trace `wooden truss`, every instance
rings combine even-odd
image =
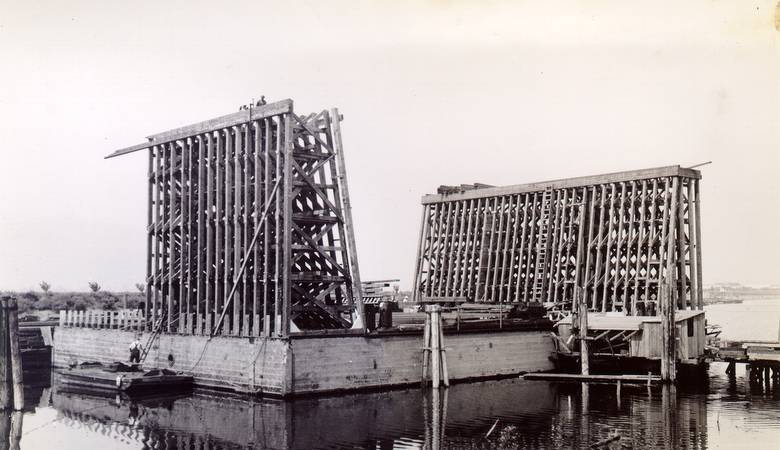
[[[149,163],[146,315],[166,332],[190,334],[217,334],[241,336],[285,336],[297,329],[349,328],[362,313],[359,272],[357,264],[339,123],[341,118],[336,109],[306,116],[295,115],[292,100],[280,101],[148,137],[148,142],[114,152],[110,157],[148,148]]]
[[[578,287],[590,309],[598,311],[621,311],[631,315],[657,315],[660,284],[671,281],[676,285],[678,309],[702,309],[702,288],[699,183],[699,171],[672,166],[636,171],[506,187],[479,187],[423,197],[423,212],[414,283],[415,300],[425,297],[465,297],[474,302],[539,302],[569,310]]]

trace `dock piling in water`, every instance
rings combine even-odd
[[[12,402],[10,383],[11,383],[11,371],[8,332],[7,309],[7,298],[3,296],[0,300],[0,410],[10,409]]]
[[[441,313],[441,305],[427,305],[425,309],[427,315],[424,334],[423,357],[423,386],[427,383],[426,378],[429,366],[431,371],[431,379],[433,388],[438,389],[441,383],[445,387],[449,387],[449,379],[445,351],[443,347]]]
[[[18,332],[18,305],[16,299],[4,296],[0,301],[0,345],[0,358],[3,362],[0,372],[0,409],[10,409],[13,399],[13,409],[21,411],[24,407],[23,381],[21,357]]]

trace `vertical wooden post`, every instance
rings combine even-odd
[[[154,249],[153,270],[151,280],[147,282],[148,289],[153,289],[152,302],[151,306],[153,327],[158,318],[158,306],[162,300],[161,297],[161,282],[162,266],[161,262],[162,246],[161,226],[164,221],[162,217],[162,146],[153,146],[155,163],[154,180],[149,182],[154,183],[154,216],[152,229],[153,235]]]
[[[452,216],[453,212],[453,202],[446,202],[446,209],[442,208],[444,211],[443,217],[444,230],[440,230],[440,246],[437,250],[438,265],[436,273],[436,296],[443,296],[442,289],[444,285],[444,280],[447,275],[447,271],[449,268],[447,257],[447,247],[450,240],[452,222],[454,221]]]
[[[686,229],[684,210],[686,204],[684,201],[684,193],[686,189],[684,183],[684,179],[680,176],[680,182],[675,194],[678,198],[677,205],[677,225],[675,239],[677,240],[676,257],[677,273],[678,271],[677,279],[679,287],[675,286],[678,291],[676,300],[677,308],[684,310],[687,309],[690,303],[692,309],[696,309],[693,305],[693,300],[689,303],[686,299],[688,292],[686,266],[686,250],[690,250],[690,241],[686,243],[685,234],[685,227]],[[687,204],[690,207],[690,198]]]
[[[576,262],[577,266],[574,283],[574,296],[572,309],[578,312],[580,344],[581,372],[584,376],[589,374],[589,348],[587,339],[588,327],[587,314],[588,316],[588,305],[585,293],[584,283],[581,284],[581,279],[587,278],[587,271],[581,278],[580,273],[586,269],[583,266],[583,253],[587,244],[583,242],[586,214],[586,206],[588,203],[588,192],[587,188],[583,188],[581,205],[579,209],[579,226],[577,240]]]
[[[227,233],[227,217],[224,206],[226,195],[230,187],[226,185],[225,178],[228,171],[225,161],[225,155],[230,137],[228,130],[215,133],[215,163],[216,216],[214,223],[215,254],[214,289],[214,307],[217,312],[222,310],[230,288],[226,268],[229,263],[226,255],[230,252],[226,248],[228,242]],[[222,329],[227,330],[227,325]]]
[[[232,252],[233,260],[233,267],[232,276],[229,284],[237,284],[242,287],[235,291],[235,295],[238,299],[233,300],[233,315],[232,326],[230,334],[238,336],[240,332],[242,310],[245,300],[243,285],[239,277],[238,271],[241,264],[242,253],[242,232],[241,213],[243,189],[243,184],[241,162],[241,156],[243,144],[242,135],[242,126],[233,127],[234,135],[233,168],[233,183],[230,187],[233,193],[232,200],[233,198],[233,248]],[[288,247],[284,247],[286,252]]]
[[[152,283],[152,269],[153,247],[152,247],[154,235],[153,222],[153,206],[154,202],[153,195],[153,190],[155,186],[154,173],[154,147],[148,148],[148,173],[147,204],[147,250],[146,273],[146,278],[145,282],[146,286],[144,310],[148,317],[151,306],[153,284]],[[146,328],[146,323],[143,328]]]
[[[334,145],[334,149],[336,152],[336,161],[339,175],[340,193],[342,197],[343,212],[349,260],[349,265],[352,270],[352,276],[353,292],[356,297],[356,306],[358,315],[363,323],[363,305],[361,281],[359,267],[357,259],[357,253],[352,216],[351,203],[348,187],[340,126],[341,117],[337,109],[333,108],[331,111]]]
[[[661,314],[661,332],[662,336],[661,363],[661,374],[662,382],[667,383],[676,383],[676,331],[674,315],[675,310],[674,291],[673,286],[674,281],[672,278],[671,282],[664,282],[661,286],[659,294],[659,307]]]
[[[294,146],[293,141],[292,123],[293,119],[290,114],[284,115],[283,178],[282,190],[283,206],[282,260],[283,277],[282,282],[282,300],[283,304],[281,312],[282,316],[281,330],[284,337],[289,336],[292,301],[291,265],[292,217],[293,195],[292,191],[293,177],[292,172],[293,150]],[[361,290],[356,265],[354,265],[353,283],[357,283],[353,292],[358,292],[358,309],[362,303]],[[345,217],[350,213],[346,212],[351,210],[349,200],[345,197],[344,201],[345,209]],[[346,173],[344,170],[341,174],[341,181],[346,183]],[[356,257],[353,257],[352,262],[356,264]],[[347,234],[351,236],[352,226]],[[337,123],[334,119],[334,127],[338,127]],[[346,185],[342,192],[347,193]]]
[[[514,301],[519,303],[521,291],[522,291],[524,302],[527,294],[524,287],[524,286],[523,265],[525,251],[528,216],[528,209],[531,196],[527,192],[523,197],[522,204],[523,209],[520,236],[520,244],[518,250],[517,272]],[[523,284],[521,287],[521,281]]]
[[[616,187],[615,183],[610,183],[610,191],[607,218],[608,222],[607,233],[606,258],[603,284],[601,312],[606,312],[608,304],[611,303],[608,293],[609,293],[609,285],[612,280],[611,269],[612,260],[611,255],[612,247],[614,243],[613,234],[614,228],[614,224],[616,198]],[[614,306],[611,310],[614,311]]]
[[[273,246],[274,252],[274,332],[276,336],[281,336],[282,332],[282,310],[283,305],[282,292],[280,285],[280,276],[282,272],[283,265],[281,260],[282,236],[282,206],[284,197],[278,192],[274,202],[275,209],[274,216],[275,227],[274,232],[275,241]],[[277,181],[282,177],[282,155],[283,147],[286,137],[283,129],[285,122],[284,117],[280,116],[276,119],[275,166],[274,174]]]
[[[501,301],[500,297],[502,289],[501,284],[503,280],[504,263],[507,255],[506,250],[506,238],[508,234],[506,230],[506,226],[509,222],[509,214],[508,212],[511,208],[512,196],[503,196],[501,202],[498,212],[499,216],[499,226],[495,241],[495,253],[493,277],[491,282],[490,299],[491,302]]]
[[[224,134],[218,133],[222,138],[224,152],[218,156],[219,161],[216,162],[216,170],[217,176],[222,176],[222,180],[219,184],[217,196],[223,200],[222,207],[218,212],[218,216],[215,223],[216,228],[222,230],[222,244],[223,250],[220,256],[222,263],[222,277],[215,289],[221,289],[223,309],[232,286],[233,259],[232,254],[233,250],[232,217],[234,178],[234,171],[232,166],[234,147],[235,142],[232,135],[232,127],[224,128]],[[229,335],[231,328],[230,324],[233,320],[232,310],[226,317],[222,331],[222,335]]]
[[[7,301],[8,309],[8,335],[10,338],[10,345],[9,345],[11,361],[11,367],[13,388],[14,410],[21,411],[24,407],[23,378],[21,356],[20,352],[18,330],[18,307],[16,299],[11,298]]]
[[[215,191],[216,173],[219,169],[215,154],[216,152],[216,139],[213,133],[206,134],[206,178],[205,182],[206,192],[206,220],[205,237],[206,241],[205,250],[205,326],[208,333],[211,333],[214,308],[214,291],[217,286],[214,280],[214,270],[216,259],[214,254],[216,222],[220,219],[215,215],[219,212],[214,212],[215,198]]]
[[[186,209],[187,213],[186,230],[187,239],[186,252],[186,297],[185,313],[186,321],[186,334],[193,334],[192,311],[192,303],[194,299],[193,292],[194,292],[192,275],[194,266],[192,258],[193,256],[193,251],[192,247],[194,242],[193,227],[193,182],[192,178],[193,172],[192,168],[193,162],[193,154],[194,146],[192,138],[186,138],[186,145],[187,150],[186,155],[187,164],[186,177],[187,182],[186,187],[187,196]]]
[[[269,302],[270,293],[269,284],[271,278],[269,253],[270,249],[270,218],[263,223],[263,261],[262,265],[263,271],[263,306],[262,310],[263,318],[263,336],[267,337],[270,336],[271,315],[269,312],[271,304]],[[266,118],[263,120],[265,132],[265,142],[263,176],[263,195],[265,208],[269,208],[271,183],[271,161],[273,134],[272,129],[274,121]]]
[[[427,384],[426,381],[426,375],[430,367],[432,387],[437,390],[443,382],[444,387],[449,387],[449,379],[446,358],[443,347],[441,313],[441,305],[427,305],[425,309],[426,315],[426,325],[424,334],[423,361],[423,385]],[[430,366],[428,363],[428,355],[430,355]]]
[[[463,200],[459,202],[461,205],[460,217],[461,219],[459,228],[458,239],[454,256],[455,263],[455,270],[453,280],[451,296],[462,296],[461,282],[463,278],[462,273],[464,271],[466,262],[463,251],[464,239],[466,231],[469,204],[467,200]]]
[[[427,307],[429,314],[429,319],[431,323],[431,348],[432,362],[431,366],[432,368],[432,386],[434,389],[438,389],[440,384],[441,371],[440,362],[439,333],[440,332],[437,321],[437,316],[440,309],[440,305],[431,305]]]
[[[248,243],[250,238],[254,233],[250,233],[251,223],[251,201],[252,201],[250,188],[252,171],[250,169],[250,156],[253,146],[253,127],[251,121],[243,126],[244,137],[243,156],[243,213],[241,218],[242,222],[242,248],[248,248]],[[252,253],[246,252],[242,258],[253,261],[249,264],[242,274],[242,319],[240,335],[245,337],[251,335],[250,328],[251,324],[249,318],[252,313],[251,308],[254,303],[250,303],[252,292],[251,278],[248,278],[249,272],[253,273],[254,260]]]
[[[479,268],[479,263],[480,259],[478,253],[478,247],[477,243],[482,229],[481,220],[481,212],[483,208],[483,199],[477,199],[476,203],[476,207],[473,212],[474,218],[473,222],[474,224],[473,232],[471,235],[471,250],[469,260],[470,269],[466,287],[466,291],[465,295],[473,300],[476,300],[476,288],[474,285]]]
[[[602,253],[604,237],[604,226],[605,220],[609,220],[608,218],[605,202],[607,196],[606,191],[606,185],[601,184],[601,191],[599,209],[599,220],[598,231],[596,235],[596,246],[595,269],[593,277],[593,285],[592,298],[593,308],[605,312],[603,308],[603,303],[599,303],[598,294],[598,287],[600,283],[603,289],[605,289],[604,285],[605,275],[604,280],[600,280],[602,260]]]
[[[445,260],[447,262],[446,275],[446,283],[444,283],[444,296],[452,296],[452,286],[455,276],[453,265],[456,269],[458,265],[455,258],[456,238],[463,230],[460,228],[462,221],[457,220],[461,217],[461,201],[455,202],[454,215],[452,218],[453,222],[452,228],[452,232],[448,233],[449,253]]]
[[[698,309],[703,309],[703,295],[702,272],[702,259],[701,236],[701,219],[700,214],[701,208],[701,204],[699,188],[699,180],[691,180],[694,184],[695,226],[695,230],[694,230],[696,246],[695,250],[696,266],[696,272],[697,298]]]
[[[429,205],[424,205],[422,211],[420,231],[417,248],[418,252],[413,280],[412,301],[417,303],[419,295],[418,291],[418,283],[420,280],[421,272],[423,267],[423,263],[427,233],[428,217]]]
[[[423,350],[422,354],[423,358],[422,367],[422,376],[421,381],[424,388],[427,384],[427,380],[429,369],[429,364],[431,352],[431,330],[430,315],[427,313],[424,327],[423,340]]]
[[[8,325],[8,298],[4,297],[0,299],[0,410],[10,409],[12,400],[10,385],[12,379],[11,375],[10,356],[10,348],[9,350],[10,341],[9,337],[10,331]]]
[[[588,226],[587,224],[588,233],[586,249],[585,264],[580,284],[583,288],[582,296],[585,307],[588,308],[590,304],[590,299],[588,295],[589,291],[589,287],[593,278],[591,276],[593,239],[594,237],[594,230],[595,208],[597,187],[593,186],[591,189],[590,201],[588,213]],[[585,199],[588,199],[586,187],[583,194],[583,203],[586,204]],[[578,265],[580,260],[578,258]]]
[[[583,294],[584,289],[577,286],[577,292],[579,292],[577,301],[579,301],[579,316],[580,324],[579,322],[581,345],[580,349],[581,363],[581,373],[584,375],[589,375],[589,352],[588,329],[588,304],[587,300]]]
[[[259,223],[261,211],[265,205],[262,201],[262,193],[261,189],[262,181],[262,159],[261,155],[263,151],[263,134],[264,130],[260,121],[253,122],[254,132],[254,150],[251,156],[253,161],[254,175],[253,193],[254,205],[254,212],[252,222],[254,232],[260,227]],[[261,281],[260,276],[261,267],[260,256],[260,245],[255,245],[253,253],[253,257],[252,280],[253,284],[252,325],[252,336],[260,336],[260,319],[265,314],[260,312],[260,286]],[[267,241],[267,236],[263,234],[263,241]]]
[[[653,282],[651,271],[654,248],[656,247],[657,235],[656,213],[658,208],[658,179],[652,180],[652,193],[649,198],[650,218],[648,228],[648,241],[646,253],[645,301],[644,306],[645,306],[644,315],[651,315],[651,292],[650,288],[652,284],[657,284]],[[660,280],[660,272],[656,277]],[[658,294],[656,291],[656,302],[658,299]]]
[[[439,341],[438,343],[441,367],[441,373],[443,381],[443,385],[448,388],[450,384],[449,381],[448,368],[446,356],[446,351],[444,347],[442,322],[441,317],[441,313],[437,313],[437,324]]]

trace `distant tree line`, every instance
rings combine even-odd
[[[90,292],[57,292],[52,290],[52,285],[46,281],[41,281],[39,285],[41,292],[32,291],[22,292],[0,291],[0,294],[14,296],[18,301],[19,307],[22,312],[71,310],[82,311],[89,309],[116,310],[123,308],[126,301],[126,307],[132,309],[138,308],[145,300],[145,285],[136,283],[137,292],[112,292],[104,291],[98,282],[92,281],[87,284]]]

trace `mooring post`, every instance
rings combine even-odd
[[[674,311],[676,304],[673,299],[673,283],[665,283],[659,287],[660,301],[662,345],[661,354],[661,374],[662,382],[667,383],[676,383],[676,342],[674,316]]]
[[[589,375],[589,344],[587,339],[588,331],[588,308],[582,288],[578,287],[576,291],[578,296],[579,313],[580,345],[581,369],[581,373],[584,375]]]
[[[423,347],[422,378],[422,385],[424,388],[427,384],[427,380],[429,369],[429,363],[431,351],[431,337],[430,339],[431,331],[430,314],[426,314],[426,318],[424,327],[423,340]]]
[[[432,371],[432,386],[435,390],[439,388],[441,376],[439,338],[439,328],[437,318],[440,307],[439,305],[432,305],[428,307],[430,310],[431,331],[432,365],[431,363]]]
[[[8,334],[10,338],[10,345],[11,367],[13,387],[14,410],[21,411],[24,407],[23,380],[21,359],[19,343],[18,329],[18,307],[16,299],[12,298],[8,300]]]
[[[441,383],[446,387],[449,387],[449,381],[446,357],[444,353],[442,334],[441,305],[427,305],[425,309],[426,313],[426,325],[424,333],[423,360],[423,385],[426,384],[425,376],[428,371],[428,367],[430,367],[432,387],[438,389]],[[428,363],[428,359],[427,355],[430,355],[430,366]]]
[[[8,314],[7,297],[2,297],[0,300],[0,410],[10,409],[11,405],[11,393],[10,386],[11,378],[10,355],[9,347],[10,343],[8,322],[7,317]]]

